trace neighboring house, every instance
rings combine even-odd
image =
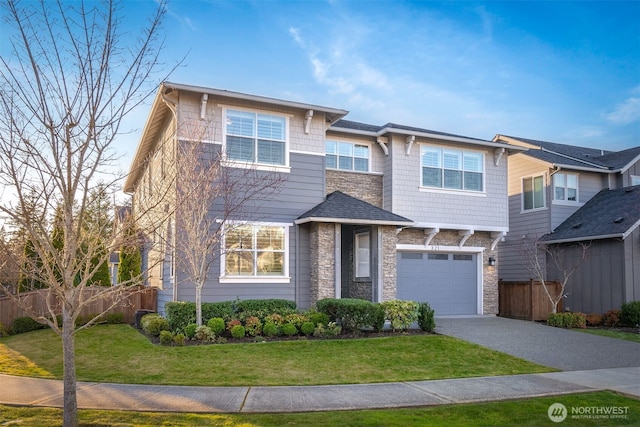
[[[640,299],[640,244],[638,240],[637,217],[640,206],[640,191],[625,191],[640,183],[640,147],[614,152],[496,134],[495,141],[522,146],[529,150],[510,157],[509,172],[509,202],[510,234],[500,248],[499,278],[506,281],[520,281],[534,278],[522,256],[522,245],[533,239],[541,238],[547,244],[558,244],[563,251],[573,253],[577,242],[590,244],[586,259],[568,282],[564,307],[574,311],[602,313],[610,309],[618,309],[622,303]],[[547,279],[552,280],[561,278],[548,264]],[[565,261],[565,267],[577,263],[575,252],[572,258]],[[621,218],[619,223],[613,221]]]
[[[179,185],[180,178],[168,179],[176,144],[193,139],[193,128],[201,127],[199,142],[226,154],[227,168],[253,167],[265,173],[279,173],[286,177],[277,197],[262,205],[253,227],[253,247],[242,255],[252,257],[253,265],[262,266],[257,232],[267,232],[280,243],[269,249],[279,262],[241,273],[237,267],[238,252],[233,243],[237,236],[228,236],[203,294],[203,302],[253,298],[283,298],[296,301],[299,308],[307,308],[323,297],[362,298],[376,302],[397,298],[429,302],[438,314],[496,314],[498,306],[497,244],[508,232],[507,162],[509,154],[523,150],[512,145],[393,124],[375,126],[343,120],[348,111],[309,104],[181,84],[163,83],[156,96],[124,188],[133,198],[133,209],[145,231],[145,218],[166,216],[163,228],[147,235],[147,285],[158,287],[159,311],[168,301],[194,300],[194,287],[175,266],[176,254],[166,242],[176,237],[175,218],[181,206],[172,206],[171,185]],[[141,206],[158,206],[143,213]],[[168,194],[166,201],[153,198]]]

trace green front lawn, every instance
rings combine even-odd
[[[597,335],[619,339],[640,343],[640,333],[636,333],[619,331],[612,329],[610,329],[586,328],[588,329],[575,329],[575,330],[592,334]]]
[[[81,425],[120,426],[129,425],[154,427],[160,425],[185,426],[252,427],[307,426],[378,426],[382,427],[433,426],[532,426],[555,425],[547,416],[550,405],[557,402],[566,405],[569,414],[566,420],[556,425],[569,426],[607,426],[640,425],[640,402],[611,392],[597,392],[530,399],[476,404],[452,405],[398,409],[279,414],[193,414],[171,413],[143,413],[116,411],[80,410],[79,415]],[[0,425],[8,424],[53,427],[61,425],[61,410],[52,408],[12,407],[0,405]],[[572,418],[571,409],[584,407],[627,408],[625,418]]]
[[[548,372],[554,370],[460,340],[442,335],[420,335],[348,340],[302,340],[282,342],[166,347],[155,345],[129,325],[100,325],[81,332],[76,339],[76,354],[77,380],[84,381],[146,384],[236,386],[305,385],[388,382]],[[28,376],[62,378],[62,355],[60,339],[50,330],[41,330],[0,339],[0,372]]]

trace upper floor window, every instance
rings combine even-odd
[[[282,225],[260,224],[242,224],[229,229],[224,235],[224,276],[253,278],[268,277],[284,277],[286,270],[288,228]]]
[[[327,140],[325,144],[326,160],[326,167],[329,169],[335,169],[351,171],[365,172],[369,171],[369,146],[361,144],[331,141]]]
[[[640,176],[631,175],[630,179],[631,183],[631,186],[640,185]]]
[[[523,210],[529,210],[543,208],[545,207],[544,175],[543,174],[535,176],[527,177],[522,179]]]
[[[281,116],[233,110],[226,110],[226,152],[228,160],[271,165],[286,165],[286,118]]]
[[[421,148],[421,173],[422,175],[421,184],[425,187],[473,191],[483,192],[483,185],[484,165],[483,154],[479,152],[460,150],[423,145]]]
[[[553,174],[554,190],[554,200],[576,202],[578,201],[578,176],[574,174],[560,173]]]

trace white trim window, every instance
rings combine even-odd
[[[631,184],[630,184],[631,186],[640,185],[640,176],[632,175],[630,175],[630,180]]]
[[[370,248],[371,232],[362,232],[355,234],[355,246],[354,267],[356,279],[371,278],[370,265]]]
[[[227,225],[223,243],[224,251],[222,259],[222,277],[251,279],[288,278],[288,244],[289,226],[284,224],[262,223],[235,224]]]
[[[522,210],[526,211],[545,208],[545,189],[544,174],[542,174],[522,178]]]
[[[484,154],[480,152],[437,147],[428,145],[421,145],[421,186],[423,187],[470,191],[479,192],[483,192],[484,184]]]
[[[369,172],[369,166],[370,150],[369,145],[353,143],[327,140],[325,143],[326,165],[326,169],[332,169],[362,172]]]
[[[553,175],[554,189],[554,200],[559,201],[574,202],[578,202],[578,175],[565,173],[557,173]]]
[[[225,127],[225,149],[228,160],[238,162],[280,166],[287,166],[288,162],[287,147],[287,120],[284,116],[227,109],[226,114]]]

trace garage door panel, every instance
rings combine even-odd
[[[474,254],[430,253],[398,252],[398,298],[402,299],[429,302],[437,315],[458,314],[475,314],[477,310],[477,268],[478,256]]]

